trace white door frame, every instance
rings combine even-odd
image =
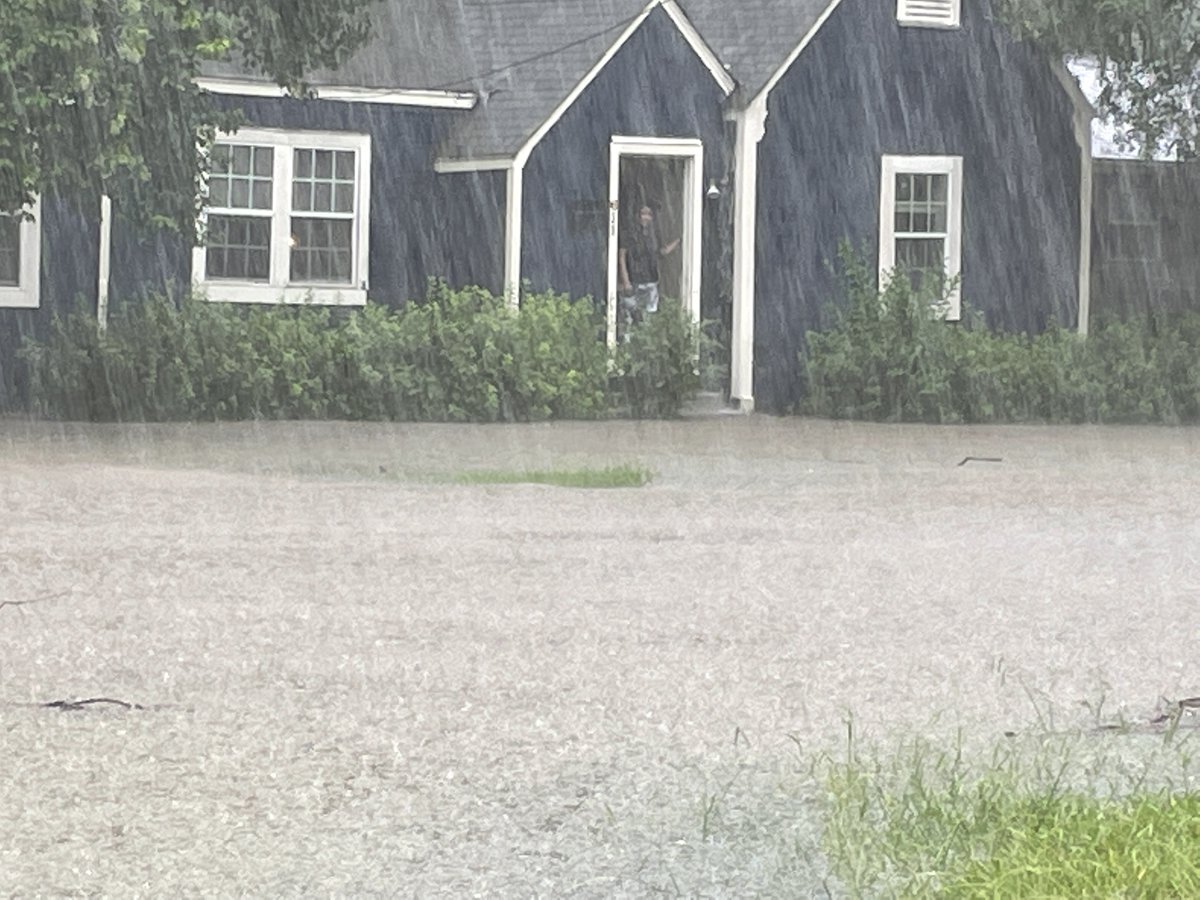
[[[610,151],[608,268],[607,325],[607,339],[610,346],[615,346],[619,282],[618,267],[618,245],[620,182],[620,165],[623,157],[668,157],[686,159],[684,178],[683,219],[680,250],[683,260],[681,283],[681,300],[696,323],[700,321],[702,222],[703,143],[698,139],[685,139],[621,136],[612,136]]]

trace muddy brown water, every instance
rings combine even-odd
[[[106,427],[0,421],[0,601],[37,603],[0,608],[0,883],[13,894],[448,896],[803,896],[818,892],[827,871],[816,849],[820,794],[803,761],[844,739],[847,715],[863,735],[971,733],[985,743],[1044,721],[1084,722],[1102,697],[1106,715],[1150,716],[1160,698],[1200,695],[1200,464],[1200,432],[1179,429],[886,427],[750,417],[714,417],[692,421],[499,427],[308,424]],[[607,491],[446,483],[464,470],[595,466],[636,462],[657,473],[648,488]],[[145,708],[40,709],[39,702],[113,697]]]

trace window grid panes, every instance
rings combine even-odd
[[[262,217],[218,215],[210,215],[208,221],[208,236],[206,256],[206,274],[208,278],[261,282],[269,281],[270,260],[271,219]]]
[[[352,224],[351,220],[293,218],[292,224],[291,279],[297,282],[316,282],[349,283],[352,279]]]
[[[356,207],[356,155],[354,151],[297,148],[293,154],[290,277],[293,282],[350,284],[353,280],[353,219]]]
[[[211,208],[220,209],[256,210],[269,211],[273,204],[273,183],[274,149],[269,147],[235,144],[215,146],[212,157],[208,187],[208,203]]]
[[[20,259],[21,255],[21,221],[14,216],[0,215],[0,286],[11,287],[20,287],[21,271]]]
[[[896,177],[894,218],[895,240],[895,263],[897,269],[907,272],[915,288],[919,288],[931,275],[940,279],[945,277],[946,242],[948,237],[948,196],[949,178],[946,174],[898,173]]]
[[[293,191],[293,211],[300,212],[343,213],[353,214],[355,207],[355,153],[351,151],[328,150],[303,148],[294,150]]]

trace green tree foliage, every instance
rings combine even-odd
[[[999,0],[1006,16],[1023,33],[1033,37],[1055,52],[1089,58],[1097,62],[1101,91],[1098,101],[1099,112],[1129,130],[1129,135],[1148,155],[1156,149],[1174,149],[1182,159],[1200,155],[1200,4],[1193,0]]]
[[[122,209],[135,220],[186,229],[193,227],[202,163],[196,148],[208,145],[217,128],[237,124],[233,117],[221,114],[193,81],[206,61],[236,61],[299,93],[306,73],[340,64],[367,36],[366,8],[372,0],[3,0],[0,4],[0,211],[16,211],[40,193],[97,195],[102,191],[122,197]]]

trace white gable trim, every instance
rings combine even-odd
[[[755,97],[755,100],[766,98],[791,67],[799,56],[815,37],[833,13],[840,5],[843,0],[832,0],[827,7],[802,39],[795,49],[790,53],[781,66],[777,68],[764,86]]]
[[[663,0],[662,7],[675,24],[682,35],[713,76],[727,97],[736,89],[736,82],[717,55],[705,41],[675,0]]]
[[[316,86],[312,89],[316,99],[386,105],[414,106],[431,108],[470,109],[474,108],[479,98],[474,93],[466,92],[372,88],[349,86]],[[291,96],[285,87],[272,83],[246,79],[228,78],[199,77],[194,80],[200,89],[213,93],[228,95],[277,98]]]

